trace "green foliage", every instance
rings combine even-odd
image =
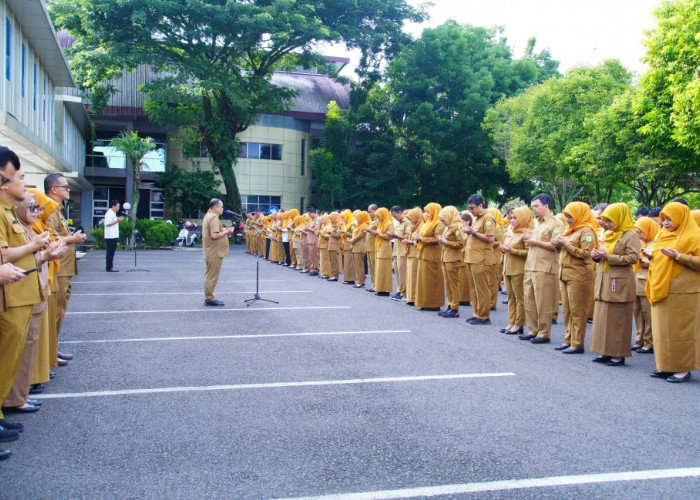
[[[167,172],[159,173],[156,177],[156,184],[164,189],[167,204],[174,220],[183,217],[192,217],[192,214],[207,209],[210,199],[221,196],[217,189],[219,183],[214,172],[210,170],[200,170],[196,165],[192,171],[187,171],[180,169],[175,165],[171,165]]]
[[[178,234],[178,229],[174,224],[161,220],[154,220],[138,219],[136,225],[140,235],[142,235],[148,246],[155,247],[170,246],[177,236]]]
[[[294,90],[273,85],[270,80],[275,69],[318,66],[332,72],[332,65],[316,54],[317,44],[343,42],[348,48],[361,50],[360,72],[366,76],[376,74],[382,63],[396,52],[398,45],[408,38],[401,30],[405,21],[421,22],[425,15],[402,0],[338,0],[331,2],[318,2],[314,0],[252,0],[248,1],[192,0],[183,5],[182,0],[54,0],[50,6],[55,25],[69,30],[77,39],[70,51],[71,65],[78,84],[91,97],[93,109],[99,112],[113,88],[104,82],[142,64],[151,64],[166,76],[141,88],[146,94],[146,112],[152,120],[188,129],[184,136],[204,144],[223,180],[227,204],[240,211],[240,197],[233,170],[240,147],[237,135],[253,123],[257,114],[281,111],[291,106]]]

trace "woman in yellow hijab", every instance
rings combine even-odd
[[[499,245],[499,249],[504,255],[504,278],[508,300],[509,325],[499,331],[506,334],[514,335],[523,333],[525,322],[524,297],[524,269],[529,247],[525,246],[523,236],[531,233],[535,225],[530,207],[524,206],[509,211],[510,229],[507,233],[505,243]]]
[[[651,305],[646,296],[645,292],[648,274],[649,261],[648,257],[644,254],[644,250],[654,243],[656,236],[660,230],[659,224],[651,218],[645,216],[638,218],[635,224],[635,229],[640,239],[642,251],[638,263],[634,265],[636,284],[636,294],[634,310],[634,315],[637,335],[632,350],[642,354],[653,353],[653,344],[651,324]]]
[[[690,379],[690,371],[700,368],[700,229],[692,216],[688,207],[680,203],[672,202],[665,206],[660,216],[663,227],[657,235],[651,250],[645,249],[645,256],[651,257],[646,288],[646,294],[651,304],[652,332],[655,358],[657,369],[651,376],[665,379],[670,382],[684,382]]]
[[[343,265],[343,284],[355,284],[355,276],[354,259],[352,255],[351,246],[352,246],[348,241],[352,236],[356,223],[355,217],[351,210],[347,209],[341,212],[340,214],[344,224],[341,236],[341,246]]]
[[[368,212],[364,211],[358,211],[353,215],[356,219],[356,224],[352,232],[352,236],[345,241],[350,245],[353,262],[355,285],[356,288],[361,288],[365,286],[365,261],[366,251],[365,247],[366,239],[366,234],[364,230],[369,228],[370,224],[370,216]]]
[[[331,223],[331,228],[329,232],[328,249],[330,268],[330,274],[329,281],[338,281],[340,270],[340,244],[341,234],[343,230],[343,222],[339,213],[334,211],[330,213]]]
[[[461,232],[462,221],[460,212],[453,206],[446,206],[439,213],[438,218],[445,228],[442,233],[437,236],[438,243],[442,247],[441,254],[443,277],[446,285],[448,306],[446,310],[438,313],[441,317],[450,318],[459,318],[459,305],[461,297],[460,280],[463,269],[463,257],[462,250],[466,243]]]
[[[567,227],[563,234],[555,238],[553,243],[559,250],[559,281],[566,332],[563,344],[555,349],[567,354],[578,354],[584,352],[584,346],[589,304],[593,288],[593,282],[595,274],[595,266],[590,252],[597,248],[597,223],[589,205],[582,202],[572,202],[566,206],[562,214]]]
[[[332,223],[330,215],[323,215],[321,218],[322,224],[318,239],[318,244],[320,259],[320,277],[326,279],[330,278],[331,274],[331,270],[330,257],[328,247],[329,249],[330,234],[332,230]]]
[[[603,249],[593,249],[590,254],[597,262],[594,289],[595,305],[590,350],[600,354],[594,361],[611,366],[625,365],[625,358],[631,356],[631,344],[632,322],[636,286],[633,266],[639,259],[641,248],[639,238],[634,229],[634,223],[628,206],[624,203],[614,203],[607,206],[600,217],[606,229]]]
[[[377,226],[376,230],[370,230],[371,234],[375,234],[375,278],[374,287],[377,296],[389,296],[393,288],[392,271],[392,255],[391,238],[386,232],[393,233],[394,229],[393,221],[388,209],[381,207],[376,210],[375,215],[377,222]]]
[[[438,217],[442,207],[436,203],[428,203],[423,210],[426,220],[420,231],[420,235],[416,236],[418,252],[417,292],[415,305],[423,310],[438,311],[444,304],[445,299],[444,282],[440,266],[441,260],[441,248],[438,243],[437,236],[442,233],[445,228],[440,222]]]
[[[419,235],[421,227],[423,223],[423,214],[421,209],[417,207],[406,211],[406,216],[412,224],[409,234],[404,240],[404,243],[408,245],[406,280],[406,295],[407,305],[412,306],[415,304],[417,285],[418,258],[417,241],[415,237]]]
[[[292,245],[294,258],[293,262],[295,270],[302,271],[304,266],[304,261],[302,243],[302,239],[303,235],[302,230],[305,224],[303,216],[299,215],[294,218],[293,239]]]

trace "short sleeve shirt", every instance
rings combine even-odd
[[[203,219],[202,236],[203,250],[205,259],[209,257],[225,257],[229,255],[229,241],[228,237],[224,237],[214,240],[210,235],[225,230],[218,216],[214,213],[208,212]]]

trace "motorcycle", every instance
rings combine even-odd
[[[181,220],[177,227],[181,227],[177,237],[173,242],[173,246],[186,247],[191,247],[200,241],[200,238],[197,224],[192,222],[188,221],[183,224],[182,225]]]

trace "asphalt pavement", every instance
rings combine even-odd
[[[345,498],[398,498],[439,496],[445,498],[700,498],[700,372],[687,384],[672,384],[647,376],[654,368],[653,354],[634,354],[622,368],[591,363],[594,353],[567,356],[553,349],[564,338],[563,318],[553,327],[552,344],[536,345],[497,332],[507,321],[507,306],[500,303],[490,326],[467,326],[471,307],[462,307],[460,319],[448,319],[339,283],[331,283],[245,254],[242,247],[235,247],[224,262],[216,293],[224,308],[203,306],[203,260],[200,248],[138,252],[138,271],[131,272],[134,253],[118,251],[114,262],[120,273],[105,273],[103,251],[90,251],[80,262],[59,348],[76,356],[44,390],[41,412],[11,417],[26,424],[20,440],[2,447],[12,448],[13,458],[0,463],[0,498],[221,498],[250,499],[322,496]],[[244,300],[255,297],[256,263],[260,269],[260,297],[280,304],[260,301],[246,307]]]

